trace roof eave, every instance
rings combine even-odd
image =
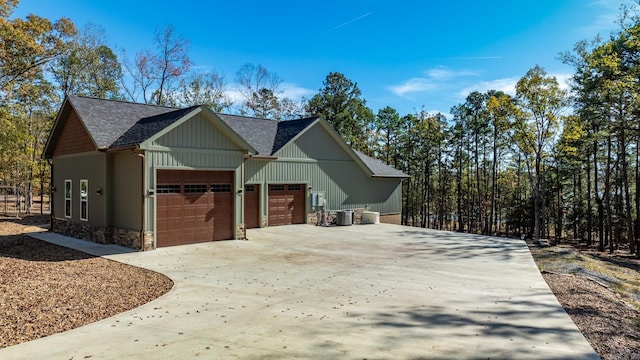
[[[371,177],[376,178],[398,178],[403,179],[410,178],[410,176],[406,175],[371,175]]]

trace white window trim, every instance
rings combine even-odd
[[[72,180],[65,180],[64,197],[64,214],[65,218],[71,218],[72,216],[72,195],[73,191]],[[67,215],[67,202],[69,202],[69,212]],[[67,184],[69,184],[69,190],[67,193]]]
[[[80,182],[79,190],[80,208],[80,220],[83,221],[88,221],[88,195],[89,191],[88,180],[86,179],[81,179]],[[85,184],[85,189],[86,193],[83,195],[82,191],[83,187],[83,184]],[[83,201],[85,204],[85,213],[83,218],[83,216]]]

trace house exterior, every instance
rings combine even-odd
[[[157,247],[226,239],[244,239],[248,228],[315,222],[319,197],[325,199],[328,210],[367,208],[380,213],[382,222],[399,222],[401,209],[401,184],[406,175],[399,171],[349,148],[325,120],[316,117],[282,122],[215,113],[203,105],[181,109],[68,95],[59,112],[43,153],[52,166],[52,231],[101,243],[113,243],[145,251]]]

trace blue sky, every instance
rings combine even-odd
[[[91,22],[105,28],[110,47],[126,50],[129,58],[142,49],[151,48],[154,29],[170,25],[191,42],[190,56],[199,71],[215,71],[225,76],[228,84],[232,86],[236,71],[245,63],[260,64],[283,78],[282,91],[291,98],[310,97],[317,92],[329,71],[341,72],[358,84],[368,105],[375,112],[386,106],[395,107],[402,115],[423,109],[447,114],[452,106],[462,102],[469,91],[495,89],[513,93],[513,84],[537,63],[564,82],[573,70],[557,60],[559,52],[570,50],[578,40],[592,40],[598,33],[606,37],[614,29],[621,3],[629,0],[597,0],[479,1],[469,0],[447,1],[336,1],[179,1],[113,0],[104,1],[70,0],[22,0],[13,15],[21,17],[32,13],[52,19],[68,17],[79,27]]]

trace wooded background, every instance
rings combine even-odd
[[[558,58],[576,69],[568,92],[540,66],[533,66],[517,83],[514,96],[495,90],[469,93],[464,102],[451,107],[452,118],[422,110],[402,115],[390,106],[373,112],[356,83],[337,71],[329,73],[315,96],[297,102],[282,95],[281,78],[260,65],[242,64],[229,84],[222,74],[194,71],[189,57],[190,43],[171,26],[156,31],[148,49],[129,57],[123,50],[118,55],[106,41],[107,36],[99,25],[76,26],[68,19],[47,19],[33,14],[22,19],[11,16],[19,0],[0,0],[0,186],[25,195],[26,203],[49,193],[49,166],[42,158],[43,147],[65,94],[71,94],[171,106],[207,105],[215,112],[235,113],[281,121],[311,115],[323,116],[350,146],[409,174],[403,185],[402,223],[407,225],[481,234],[549,238],[557,242],[571,241],[612,251],[620,248],[640,256],[640,120],[640,21],[637,14],[625,7],[621,9],[619,30],[606,39],[584,40]],[[227,92],[231,86],[242,95],[242,101],[232,101]]]

